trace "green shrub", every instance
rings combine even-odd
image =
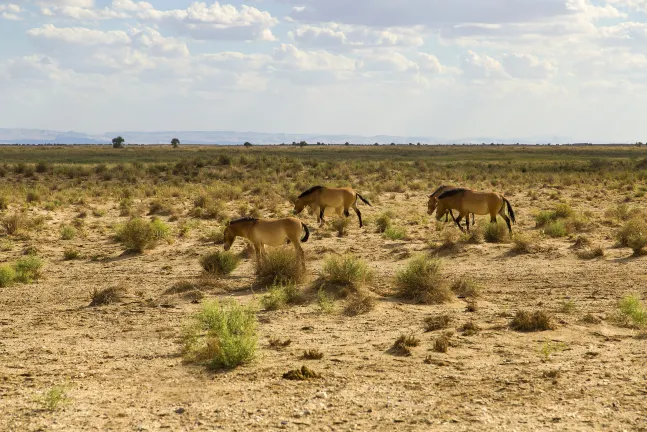
[[[535,215],[536,227],[542,227],[551,222],[556,220],[557,216],[555,211],[540,211]]]
[[[61,229],[61,239],[64,240],[70,240],[72,239],[76,236],[77,232],[75,228],[71,226],[68,225],[64,225]]]
[[[170,243],[171,239],[170,228],[165,222],[157,218],[155,218],[150,222],[150,226],[152,231],[152,235],[155,240],[164,240]]]
[[[155,234],[150,223],[140,218],[134,218],[117,228],[117,240],[129,251],[141,253],[146,249],[150,248],[154,245],[155,239]]]
[[[564,237],[568,234],[568,232],[564,223],[562,220],[556,220],[545,225],[544,229],[544,233],[551,237],[555,238]]]
[[[489,223],[485,226],[484,231],[484,238],[486,242],[495,243],[501,243],[507,241],[509,238],[509,232],[507,226],[504,222],[498,221],[495,223]]]
[[[16,277],[16,272],[11,266],[7,265],[0,265],[0,288],[8,287],[13,282]]]
[[[14,267],[16,274],[16,280],[25,283],[29,283],[39,278],[40,275],[39,272],[42,266],[42,261],[36,256],[30,255],[32,256],[27,256],[20,259],[15,263]]]
[[[512,329],[523,332],[551,330],[555,328],[555,326],[550,315],[543,311],[539,310],[531,313],[527,311],[521,310],[515,316],[511,322],[510,325]]]
[[[305,273],[296,258],[293,248],[283,247],[279,247],[269,250],[259,265],[257,262],[257,282],[262,286],[267,287],[276,284],[298,284],[303,280]]]
[[[67,260],[71,260],[78,259],[80,256],[80,252],[77,250],[72,248],[68,248],[64,250],[64,259]]]
[[[8,208],[9,202],[8,198],[4,196],[0,196],[0,210],[7,210]]]
[[[237,267],[241,259],[236,255],[229,251],[214,251],[200,258],[200,263],[204,271],[207,273],[220,276],[227,275],[234,271]]]
[[[350,225],[350,219],[346,217],[341,217],[334,220],[333,219],[332,225],[333,229],[337,232],[338,236],[341,237],[345,236],[347,233],[348,226]]]
[[[261,297],[261,305],[267,310],[275,310],[283,308],[288,304],[296,304],[302,302],[302,295],[295,284],[290,284],[285,285],[281,284],[274,284],[269,288],[268,293]]]
[[[451,289],[454,293],[460,297],[470,297],[474,298],[480,296],[480,289],[478,285],[475,281],[470,278],[461,277],[455,281],[452,285]]]
[[[407,238],[407,236],[406,229],[403,227],[399,227],[394,225],[390,225],[383,233],[385,238],[392,240],[402,240]]]
[[[233,300],[222,304],[217,301],[203,303],[202,310],[193,317],[193,324],[186,328],[184,334],[184,347],[183,351],[186,361],[205,364],[215,369],[230,369],[250,361],[254,358],[258,339],[256,332],[257,320],[254,309],[249,306],[243,306]]]
[[[339,257],[335,256],[326,257],[323,267],[323,277],[325,281],[331,284],[355,288],[366,282],[372,281],[373,273],[369,268],[365,261],[350,254],[347,254]]]
[[[444,303],[452,298],[452,292],[445,286],[444,279],[440,273],[441,263],[439,259],[435,258],[430,258],[424,255],[419,255],[411,260],[403,270],[399,271],[396,275],[396,282],[400,295],[417,303],[430,304]]]
[[[554,213],[557,219],[562,218],[567,218],[571,217],[574,213],[570,205],[564,203],[560,203],[555,206],[555,208]]]
[[[631,294],[622,298],[618,304],[619,312],[617,319],[622,325],[641,328],[647,326],[647,309],[642,303],[639,296],[636,294]]]
[[[388,214],[384,213],[379,216],[378,217],[375,222],[377,229],[378,233],[383,233],[390,227],[392,223],[391,218]]]
[[[624,247],[630,247],[636,255],[640,254],[647,244],[647,222],[640,218],[633,218],[626,222],[618,231],[616,235],[618,241],[618,245]]]
[[[320,288],[317,293],[317,304],[321,312],[327,314],[334,312],[334,299],[322,288]]]

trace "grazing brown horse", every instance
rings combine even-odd
[[[359,218],[359,224],[360,228],[363,226],[361,214],[356,205],[358,198],[371,207],[371,203],[351,188],[330,188],[323,186],[314,186],[301,194],[296,200],[294,210],[294,214],[298,214],[308,205],[314,205],[319,208],[319,215],[320,225],[324,225],[324,212],[327,207],[332,207],[336,209],[344,208],[343,213],[347,218],[349,214],[348,208],[352,207]]]
[[[288,217],[281,219],[270,219],[242,218],[229,222],[224,231],[225,242],[224,249],[226,251],[230,249],[233,243],[238,236],[248,239],[254,247],[258,264],[261,264],[261,258],[265,258],[266,253],[264,245],[277,246],[285,244],[288,239],[293,244],[296,252],[297,258],[301,263],[302,266],[305,270],[305,257],[303,249],[301,247],[300,242],[307,242],[309,235],[309,228],[297,218]],[[304,237],[300,238],[302,230],[306,231]]]
[[[457,187],[445,185],[441,185],[438,189],[429,196],[428,207],[428,214],[432,214],[434,209],[437,204],[437,197],[442,193],[448,190],[455,189]],[[451,209],[447,209],[445,213],[445,222],[449,222],[447,221],[450,214],[455,222],[455,219]],[[475,225],[474,213],[471,213],[472,217],[472,225]]]
[[[511,223],[516,223],[514,210],[508,200],[499,193],[491,192],[479,192],[464,188],[455,188],[446,191],[440,194],[437,199],[437,203],[435,207],[436,213],[436,219],[439,221],[448,209],[453,209],[458,210],[459,214],[455,221],[459,228],[464,231],[460,224],[460,220],[470,213],[485,215],[489,214],[491,218],[490,223],[496,223],[497,214],[501,216],[506,222],[510,233],[512,232]],[[469,233],[469,219],[466,219],[467,230]],[[434,208],[427,209],[429,214],[433,213]],[[509,217],[505,212],[506,206],[508,211]]]

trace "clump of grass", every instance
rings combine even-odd
[[[417,347],[420,343],[419,339],[412,335],[407,336],[402,334],[395,342],[390,351],[394,354],[398,355],[411,356],[411,347]]]
[[[424,332],[430,332],[435,331],[447,328],[452,321],[451,315],[444,314],[442,315],[433,316],[429,317],[426,317],[424,321]]]
[[[320,288],[317,293],[317,304],[321,313],[328,314],[332,313],[334,310],[334,301],[333,297],[326,292],[323,288]]]
[[[493,243],[501,243],[506,242],[509,238],[509,233],[506,223],[496,220],[498,221],[495,223],[489,223],[485,226],[484,231],[484,238],[486,242]]]
[[[478,304],[475,299],[471,299],[467,301],[467,302],[465,311],[468,312],[472,313],[478,311]]]
[[[91,302],[89,306],[101,306],[118,302],[120,302],[126,290],[120,286],[114,286],[106,288],[102,289],[99,289],[95,287],[91,293]]]
[[[279,350],[286,347],[290,345],[292,341],[289,339],[282,340],[278,338],[270,338],[268,343],[270,348],[277,350]]]
[[[223,229],[215,229],[208,231],[203,237],[203,241],[208,242],[212,242],[216,244],[223,244],[224,242],[224,233]]]
[[[544,226],[544,233],[549,236],[555,238],[565,237],[569,233],[563,220],[556,220],[551,222],[550,222]]]
[[[348,228],[350,224],[350,219],[346,217],[340,217],[333,220],[332,225],[333,229],[338,233],[336,234],[340,237],[344,237],[347,233]]]
[[[450,289],[461,298],[469,297],[474,298],[480,296],[480,288],[474,280],[470,278],[462,277],[456,280],[455,280]]]
[[[40,196],[37,192],[33,191],[28,191],[30,192],[27,192],[25,200],[27,203],[31,203],[38,202],[41,200]]]
[[[554,213],[556,218],[568,218],[574,215],[574,211],[572,209],[569,204],[564,203],[560,203],[555,206]]]
[[[582,317],[580,321],[584,323],[591,324],[600,324],[602,320],[594,315],[590,313],[588,313]]]
[[[580,259],[592,259],[601,257],[605,255],[605,253],[601,246],[596,246],[594,247],[577,251],[576,254]]]
[[[64,225],[61,229],[61,239],[64,240],[70,240],[74,238],[77,234],[77,233],[76,229],[72,226],[68,225]]]
[[[641,302],[639,295],[635,294],[629,294],[621,299],[618,304],[618,313],[616,319],[620,324],[628,327],[641,328],[647,327],[647,309]]]
[[[647,222],[641,218],[633,218],[628,221],[617,231],[616,236],[619,246],[624,247],[630,247],[633,251],[635,255],[640,255],[647,244]]]
[[[0,196],[0,210],[6,210],[8,209],[9,201],[7,197],[5,196]]]
[[[483,243],[484,239],[484,232],[483,227],[479,226],[476,228],[471,228],[469,233],[464,234],[464,240],[466,243],[475,244],[479,244]]]
[[[296,380],[306,380],[322,378],[320,374],[308,368],[304,365],[299,369],[291,370],[283,374],[283,379]]]
[[[535,216],[536,227],[542,227],[551,222],[557,220],[557,216],[555,211],[549,211],[543,210],[545,211],[539,211]]]
[[[170,227],[165,223],[161,220],[155,217],[150,223],[152,234],[153,239],[158,240],[164,240],[170,243],[171,236],[170,231]]]
[[[44,409],[48,411],[56,411],[67,399],[65,392],[65,388],[59,385],[53,387],[45,393],[41,400],[41,405],[42,403]]]
[[[317,349],[312,349],[308,350],[305,350],[301,358],[305,360],[319,360],[323,358],[323,353]]]
[[[553,330],[555,326],[550,315],[544,311],[539,310],[532,312],[533,313],[523,310],[517,312],[510,324],[511,328],[517,331],[525,332],[538,331]]]
[[[345,306],[344,313],[349,316],[355,316],[367,313],[374,309],[376,304],[376,301],[374,297],[363,291],[358,291],[350,296],[347,301]]]
[[[200,264],[205,272],[209,274],[220,276],[228,275],[236,269],[240,261],[239,257],[229,251],[214,251],[205,255],[200,258]]]
[[[450,343],[450,335],[446,333],[445,333],[435,339],[434,344],[434,351],[437,352],[442,353],[446,353],[448,350]]]
[[[429,257],[425,255],[419,255],[411,260],[404,269],[400,270],[396,276],[396,282],[400,295],[417,303],[430,304],[437,304],[449,301],[452,297],[452,293],[446,286],[440,273],[441,263],[439,259]]]
[[[383,214],[379,215],[375,222],[375,224],[377,228],[377,232],[379,233],[383,233],[391,226],[392,222],[390,215],[386,213],[381,213]]]
[[[407,233],[405,228],[393,225],[390,225],[383,233],[384,237],[391,240],[403,240],[407,239]]]
[[[445,229],[441,234],[441,239],[442,243],[438,248],[438,250],[445,250],[449,251],[456,250],[458,246],[458,242],[460,239],[460,234],[452,229]]]
[[[73,248],[66,248],[64,251],[64,260],[74,260],[80,258],[80,253],[77,249]]]
[[[152,227],[150,223],[140,218],[132,218],[129,221],[122,225],[117,227],[116,234],[116,238],[126,249],[126,251],[141,253],[146,249],[150,248],[154,245],[155,237]]]
[[[16,275],[16,280],[23,283],[30,283],[40,277],[40,270],[42,266],[42,261],[36,256],[27,256],[20,259],[15,263],[14,268]]]
[[[582,249],[587,247],[591,245],[591,239],[583,235],[579,235],[576,239],[574,243],[571,247],[574,249]]]
[[[257,346],[257,321],[255,310],[250,306],[244,306],[234,301],[221,303],[216,300],[202,304],[202,310],[193,316],[193,323],[185,328],[183,339],[183,353],[186,361],[207,365],[215,369],[230,369],[250,361],[254,358]]]
[[[267,310],[275,310],[280,309],[289,304],[296,304],[302,302],[302,294],[295,284],[274,284],[269,288],[268,293],[261,297],[261,305]]]
[[[566,300],[561,302],[559,307],[558,310],[560,313],[569,314],[573,313],[576,309],[576,305],[574,301],[572,300]]]
[[[463,335],[467,336],[471,336],[479,333],[481,329],[475,322],[470,320],[470,321],[466,322],[461,328]]]
[[[257,263],[257,282],[262,286],[267,287],[274,284],[295,285],[303,281],[305,273],[295,256],[293,249],[284,247],[280,248],[274,248],[268,251],[261,263]]]
[[[12,284],[16,277],[16,273],[13,267],[6,265],[0,265],[0,288],[8,287]]]
[[[153,200],[149,205],[148,215],[162,215],[167,216],[172,213],[172,208],[165,204],[160,200]]]
[[[369,268],[365,261],[350,254],[348,254],[338,257],[330,256],[325,259],[323,269],[323,279],[330,284],[337,285],[347,288],[351,288],[356,289],[364,283],[369,282],[373,277],[373,273]]]
[[[526,234],[517,232],[513,236],[512,240],[513,244],[511,251],[518,254],[522,254],[533,253],[538,250],[537,239]]]
[[[14,235],[18,233],[25,225],[25,216],[21,213],[15,212],[14,214],[5,216],[2,218],[1,223],[2,226],[5,230],[8,235]]]

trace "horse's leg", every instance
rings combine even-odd
[[[462,213],[459,213],[459,216],[456,218],[454,220],[456,224],[463,233],[464,231],[464,230],[460,223],[461,219],[462,219],[463,215]]]
[[[327,206],[323,205],[320,208],[319,217],[320,215],[320,226],[323,226],[325,222],[324,218],[324,214],[326,207]]]
[[[499,213],[501,216],[505,221],[508,227],[509,231],[509,233],[512,233],[511,224],[511,222],[509,218],[505,213],[504,207],[503,206]]]
[[[262,264],[262,262],[261,247],[263,246],[256,243],[254,243],[253,246],[255,250],[256,259],[257,263],[257,274]]]
[[[318,224],[320,222],[319,207],[318,205],[314,204],[312,208],[313,208],[315,214],[316,214]]]
[[[469,213],[467,213],[466,216],[465,220],[466,222],[467,231],[468,233],[470,232],[470,228]]]
[[[472,225],[475,226],[475,217],[474,213],[470,214],[472,215]]]
[[[295,251],[297,259],[300,263],[304,271],[306,269],[305,262],[305,255],[303,249],[300,245],[298,235],[297,237],[297,241],[294,242]]]

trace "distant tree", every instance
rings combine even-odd
[[[380,143],[376,142],[375,141],[374,146],[379,146],[379,144]]]
[[[389,145],[393,146],[397,145],[393,142]]]
[[[113,148],[122,148],[124,147],[123,143],[124,145],[125,140],[120,136],[117,137],[112,139],[112,142]]]
[[[180,140],[178,138],[174,138],[171,140],[171,144],[173,148],[178,148],[180,143]]]
[[[307,146],[309,144],[304,140],[303,140],[297,144],[301,147]]]
[[[351,144],[349,142],[345,142],[344,146],[345,145],[348,146]]]
[[[245,142],[243,145],[246,147],[250,147],[253,145],[249,142]]]
[[[418,141],[417,146],[421,146],[421,143],[419,142]]]

